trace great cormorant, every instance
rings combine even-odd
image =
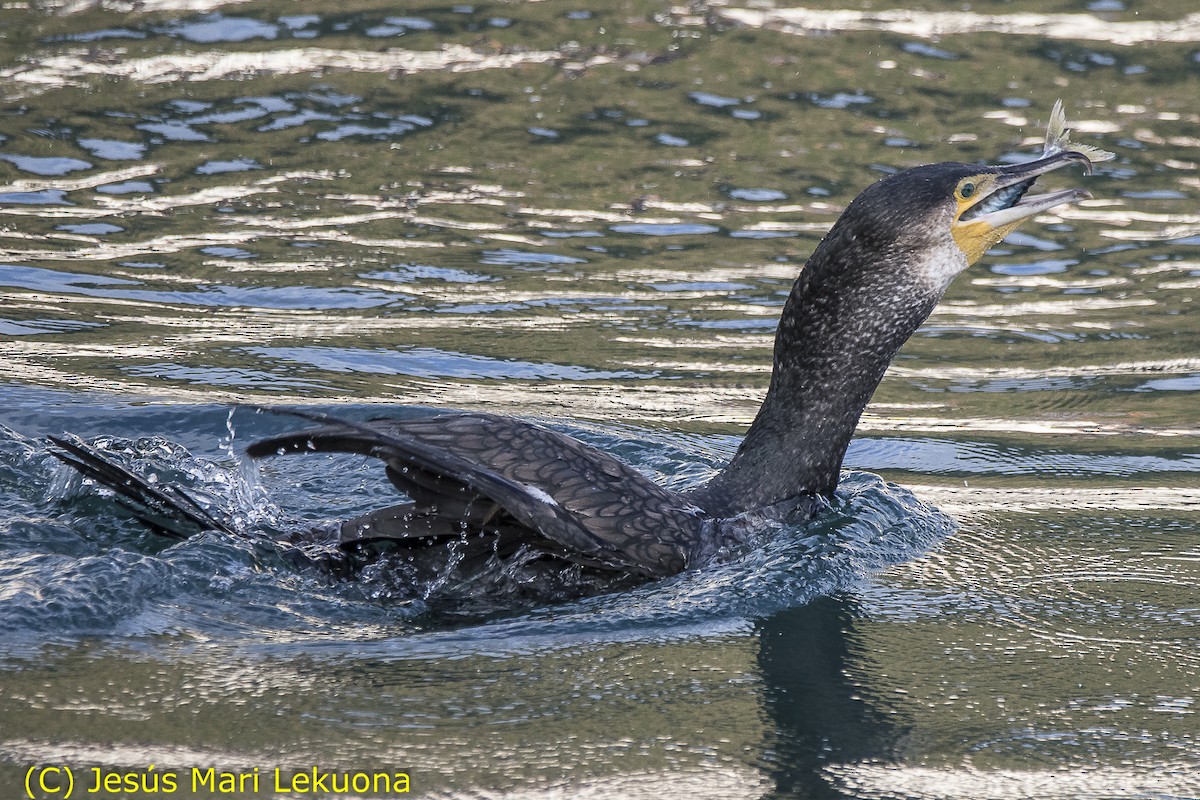
[[[409,499],[342,523],[339,531],[310,534],[313,542],[355,553],[383,541],[415,563],[431,554],[457,548],[458,558],[537,563],[541,574],[572,566],[614,586],[669,575],[712,561],[721,552],[735,551],[771,522],[807,520],[835,490],[843,457],[862,411],[897,351],[932,311],[953,278],[1026,219],[1053,207],[1089,196],[1080,188],[1027,197],[1036,177],[1072,163],[1092,166],[1083,148],[1054,151],[1027,163],[1005,166],[941,163],[908,169],[878,181],[852,201],[809,257],[784,306],[774,346],[774,370],[762,407],[731,462],[707,484],[686,493],[668,490],[619,460],[569,436],[526,421],[485,413],[442,413],[415,419],[377,419],[359,423],[291,411],[322,425],[258,441],[247,449],[252,457],[319,452],[357,453],[383,460],[389,480]],[[117,492],[145,522],[170,535],[187,536],[187,526],[229,528],[181,491],[148,483],[76,438],[54,438],[58,457]]]

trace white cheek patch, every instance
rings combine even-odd
[[[940,293],[945,291],[955,277],[969,266],[967,256],[959,246],[952,241],[935,248],[920,262],[913,266],[924,281],[932,288]]]

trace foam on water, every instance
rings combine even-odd
[[[48,456],[42,443],[5,429],[2,440],[5,459],[0,502],[11,512],[0,558],[3,626],[25,644],[47,637],[55,641],[96,634],[131,636],[175,635],[195,639],[226,638],[241,646],[295,640],[319,633],[322,648],[340,640],[361,649],[365,635],[378,655],[407,656],[412,635],[422,639],[413,652],[426,654],[444,647],[480,649],[550,647],[582,637],[643,638],[767,615],[855,585],[874,570],[920,555],[953,531],[952,521],[905,490],[865,473],[848,474],[833,506],[811,524],[779,527],[760,549],[630,591],[563,604],[530,607],[528,599],[491,595],[475,598],[454,585],[398,586],[396,575],[368,569],[358,581],[342,581],[316,567],[296,567],[295,550],[272,542],[288,532],[326,523],[313,517],[336,495],[346,515],[388,502],[378,466],[320,457],[290,460],[286,484],[268,473],[265,489],[254,466],[228,454],[199,458],[171,439],[100,437],[94,444],[155,482],[182,486],[211,512],[247,536],[208,532],[179,543],[148,535],[108,493],[86,484]],[[688,440],[638,439],[636,430],[582,430],[583,434],[654,473],[686,458]],[[42,541],[41,517],[48,512],[58,516],[57,535]],[[693,457],[692,474],[711,472],[711,461]],[[250,413],[235,428],[258,427],[261,419]],[[242,431],[231,452],[257,436]],[[220,409],[204,409],[199,416],[215,422]],[[50,634],[44,623],[49,616],[57,620]],[[32,498],[38,509],[31,517],[27,505]],[[482,621],[500,612],[500,622]],[[40,498],[35,487],[51,487]]]

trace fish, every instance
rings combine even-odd
[[[1066,117],[1062,100],[1058,99],[1053,107],[1048,124],[1043,151],[1036,160],[1054,156],[1067,150],[1084,156],[1089,160],[1088,171],[1090,172],[1092,164],[1111,160],[1117,156],[1113,153],[1093,146],[1072,142],[1070,138],[1071,131],[1066,125]],[[1013,184],[997,191],[965,213],[963,219],[968,219],[1011,207],[1018,203],[1034,184],[1037,176],[1026,181]]]
[[[1054,105],[1049,119],[1042,157],[1046,157],[1068,150],[1082,154],[1093,164],[1112,160],[1116,158],[1116,154],[1093,146],[1070,141],[1071,129],[1067,127],[1066,118],[1063,102],[1060,97]]]

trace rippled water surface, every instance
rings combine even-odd
[[[1200,20],[1190,2],[1114,0],[889,3],[731,4],[626,2],[318,3],[200,0],[38,0],[0,3],[0,712],[0,786],[13,797],[33,764],[121,770],[405,770],[424,797],[1200,798],[1200,332],[1192,306],[1200,285]],[[436,406],[498,411],[540,419],[617,454],[675,488],[697,484],[730,456],[766,389],[775,319],[799,268],[842,207],[866,185],[895,169],[938,160],[1017,161],[1037,154],[1050,106],[1062,96],[1079,139],[1118,152],[1090,178],[1055,172],[1048,186],[1086,185],[1095,199],[1036,218],[961,277],[890,370],[863,419],[834,510],[739,560],[632,591],[562,605],[455,614],[374,574],[353,585],[300,569],[270,545],[210,533],[178,544],[155,539],[108,497],[57,466],[41,437],[69,430],[126,458],[139,454],[243,525],[270,532],[322,524],[391,500],[377,467],[352,459],[247,463],[241,448],[287,423],[229,403],[310,404],[353,417]]]

